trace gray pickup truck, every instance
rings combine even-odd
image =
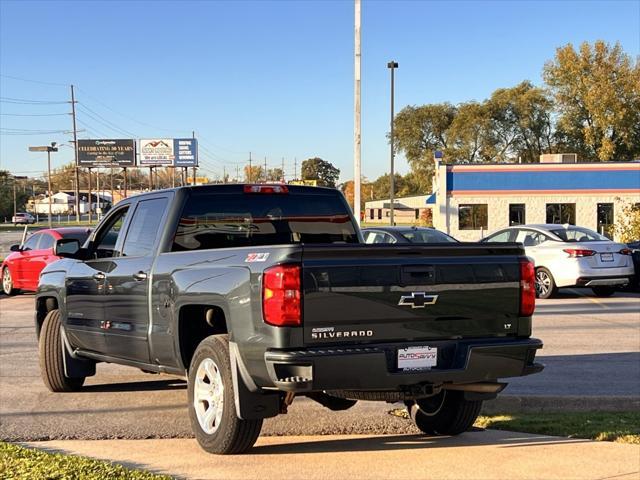
[[[94,375],[96,362],[119,363],[149,372],[173,374],[187,379],[189,412],[194,434],[205,451],[224,454],[241,453],[252,447],[260,433],[263,419],[285,413],[295,396],[306,396],[333,410],[344,410],[363,399],[405,403],[417,427],[427,434],[454,435],[471,428],[484,400],[494,398],[507,384],[498,380],[539,372],[544,367],[533,360],[542,343],[530,337],[535,298],[533,266],[519,244],[448,244],[365,245],[344,196],[338,190],[300,186],[239,184],[179,188],[148,193],[121,201],[106,215],[83,246],[73,239],[58,240],[55,249],[61,260],[49,265],[42,273],[36,297],[36,324],[43,381],[52,392],[80,390],[86,377]]]

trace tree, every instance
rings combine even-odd
[[[626,243],[639,240],[640,238],[640,204],[635,203],[625,203],[620,210],[622,214],[617,215],[617,220],[613,230],[616,240]],[[618,197],[617,200],[621,200]]]
[[[268,169],[266,175],[266,181],[271,182],[279,182],[283,180],[284,178],[284,174],[282,168],[275,168],[271,169]]]
[[[303,161],[301,167],[301,175],[303,180],[316,180],[318,185],[331,187],[335,188],[340,172],[341,171],[332,164],[318,157],[314,157]]]
[[[582,43],[577,52],[571,43],[557,49],[555,59],[546,63],[543,74],[545,81],[553,93],[560,116],[559,127],[568,144],[575,147],[586,159],[603,161],[614,160],[632,160],[640,154],[640,59],[635,61],[623,51],[619,43],[612,46],[599,40],[592,45],[587,42]]]
[[[394,135],[395,149],[404,154],[422,189],[431,189],[431,180],[434,170],[433,153],[437,150],[446,151],[449,147],[449,130],[456,115],[456,107],[448,103],[441,104],[431,104],[420,106],[407,106],[398,113],[394,120]]]
[[[252,165],[250,168],[248,165],[244,167],[244,175],[246,183],[258,183],[263,181],[263,167],[256,165]]]
[[[365,202],[367,201],[374,200],[374,195],[373,184],[369,182],[366,178],[363,178],[361,182],[361,203],[360,208],[362,211],[365,207]],[[344,182],[340,187],[349,205],[353,208],[354,196],[354,180],[349,180]]]
[[[0,221],[12,218],[14,211],[14,187],[15,185],[16,201],[16,211],[25,211],[25,206],[29,197],[29,196],[25,191],[24,185],[20,186],[20,180],[15,180],[8,170],[0,170]]]
[[[490,111],[486,103],[481,104],[477,102],[467,102],[459,105],[455,116],[448,130],[447,135],[450,139],[448,152],[457,162],[466,163],[478,162],[490,157],[490,153],[487,149],[490,136],[491,122]]]

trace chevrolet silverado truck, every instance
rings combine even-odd
[[[97,362],[110,362],[186,378],[189,414],[195,436],[205,451],[220,454],[242,453],[251,448],[259,436],[263,419],[285,413],[295,396],[306,396],[333,410],[344,410],[363,399],[405,403],[416,426],[428,435],[455,435],[471,428],[484,400],[494,398],[507,384],[500,380],[540,372],[543,366],[533,361],[542,341],[530,337],[535,300],[534,266],[519,244],[448,244],[366,245],[345,200],[339,190],[301,186],[236,184],[188,187],[152,192],[122,200],[106,215],[82,247],[75,239],[58,239],[55,249],[62,259],[47,266],[41,276],[36,297],[35,323],[39,341],[40,366],[45,385],[54,393],[80,390],[86,377],[95,375]]]

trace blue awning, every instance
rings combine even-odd
[[[427,204],[435,204],[436,202],[436,194],[434,193],[427,198],[426,203]]]

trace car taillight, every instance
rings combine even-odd
[[[593,256],[596,254],[596,251],[588,249],[577,249],[568,248],[562,250],[569,255],[569,258],[575,258]]]
[[[632,250],[628,248],[624,248],[620,250],[619,253],[623,255],[632,255]]]
[[[301,326],[301,269],[299,265],[284,264],[286,265],[279,265],[266,269],[263,274],[263,315],[264,321],[268,324],[276,326]]]
[[[531,316],[535,309],[535,270],[533,262],[527,258],[520,258],[520,310],[519,315],[524,317]]]
[[[250,193],[271,194],[287,194],[289,191],[287,185],[244,185],[244,193]]]

